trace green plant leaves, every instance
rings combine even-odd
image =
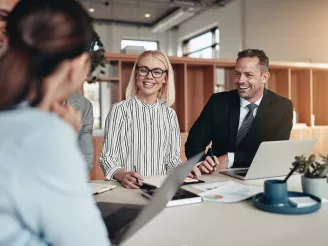
[[[321,162],[316,161],[316,156],[313,154],[308,157],[308,159],[305,158],[307,157],[301,156],[296,156],[295,159],[296,160],[292,163],[293,167],[298,166],[297,170],[299,173],[303,173],[306,177],[311,178],[322,178],[327,176],[328,174],[328,156],[326,156],[320,153],[317,154],[322,158]]]

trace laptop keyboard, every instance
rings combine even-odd
[[[138,215],[143,207],[142,205],[137,205],[121,204],[121,207],[117,209],[108,215],[106,216],[103,215],[103,219],[105,223],[108,233],[109,237],[112,242],[117,242],[123,235],[131,225]],[[104,207],[104,205],[101,206]],[[101,210],[104,208],[100,209]]]

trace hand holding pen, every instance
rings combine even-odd
[[[216,171],[216,167],[219,166],[219,159],[214,155],[211,147],[210,147],[207,152],[207,154],[206,159],[197,167],[199,168],[201,172],[206,173],[208,174]]]
[[[134,172],[137,173],[136,166],[134,164]],[[139,180],[137,176],[136,179],[136,183],[139,184]]]
[[[138,173],[136,172],[136,168],[134,165],[134,171],[127,171],[121,170],[117,171],[116,176],[118,181],[120,181],[123,187],[133,189],[140,189],[140,186],[142,186],[143,177]]]

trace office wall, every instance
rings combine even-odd
[[[133,39],[150,40],[159,41],[159,46],[161,50],[170,56],[175,56],[177,49],[176,34],[176,30],[171,30],[167,32],[163,33],[152,33],[151,28],[145,27],[138,27],[129,25],[115,24],[100,22],[95,22],[94,27],[104,44],[106,51],[111,52],[120,52],[122,39]]]
[[[180,26],[177,35],[178,49],[178,53],[181,54],[181,40],[200,32],[208,27],[216,24],[220,27],[221,43],[220,57],[234,59],[238,51],[243,48],[260,48],[264,49],[272,60],[283,61],[304,61],[328,63],[328,29],[327,25],[328,21],[328,1],[323,0],[236,0],[228,4],[223,8],[211,9],[202,13],[194,18],[187,21]]]
[[[245,9],[246,22],[245,37],[245,43],[247,47],[257,47],[262,48],[267,51],[272,60],[295,61],[328,62],[328,14],[328,1],[324,0],[251,0],[246,0]]]
[[[183,40],[189,38],[202,31],[210,28],[214,26],[218,26],[220,30],[220,58],[234,58],[236,54],[242,47],[242,18],[241,9],[242,3],[237,0],[232,2],[228,4],[223,8],[213,8],[209,10],[205,11],[181,24],[178,29],[177,33],[178,51],[178,55],[182,55],[182,50],[181,45]]]

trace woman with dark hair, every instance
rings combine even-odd
[[[89,16],[76,0],[21,0],[8,16],[6,29],[9,39],[8,46],[0,58],[0,216],[0,245],[31,245],[35,246],[54,245],[110,245],[106,230],[87,183],[87,173],[82,156],[78,148],[76,130],[79,124],[78,116],[71,107],[67,109],[62,102],[80,87],[90,68],[89,48],[92,41],[92,29]],[[68,119],[69,124],[51,111],[55,111],[64,118]]]

